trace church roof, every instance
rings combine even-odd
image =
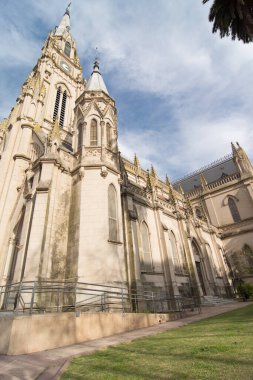
[[[174,189],[177,189],[181,184],[181,186],[185,192],[191,191],[201,186],[200,180],[200,176],[203,175],[208,184],[216,181],[224,177],[238,172],[238,170],[233,160],[233,154],[226,156],[223,158],[212,163],[207,166],[200,169],[180,179],[173,182]]]
[[[99,64],[97,59],[96,59],[94,64],[93,71],[90,78],[87,83],[86,90],[89,91],[103,91],[107,94],[109,95],[109,94],[102,76],[99,69]]]
[[[66,10],[64,15],[58,27],[56,27],[55,34],[57,36],[62,36],[66,30],[68,33],[70,29],[70,15],[69,8],[71,3],[70,3]]]

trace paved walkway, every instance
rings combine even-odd
[[[71,358],[92,353],[110,346],[132,341],[136,339],[157,334],[166,331],[177,328],[202,319],[221,314],[225,312],[241,308],[249,305],[251,303],[240,303],[236,302],[234,303],[212,307],[203,307],[201,313],[190,315],[185,318],[146,328],[132,331],[117,335],[60,348],[27,355],[9,356],[0,355],[0,380],[56,380],[67,366]]]

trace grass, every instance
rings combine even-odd
[[[115,346],[88,356],[77,358],[73,360],[65,373],[61,376],[61,380],[91,379],[96,380],[123,380],[166,379],[181,380],[185,379],[198,380],[202,379],[219,380],[253,380],[253,304],[245,308],[214,317],[154,336],[137,340],[131,343]]]

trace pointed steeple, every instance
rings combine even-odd
[[[178,191],[183,195],[185,195],[184,191],[181,185],[181,183],[178,188]]]
[[[167,174],[166,173],[166,177],[165,182],[168,187],[172,186],[171,185],[170,179],[169,178]]]
[[[68,33],[70,30],[70,14],[69,10],[71,3],[70,3],[66,9],[66,10],[62,19],[58,27],[56,27],[55,34],[57,36],[62,36],[66,30]]]
[[[61,143],[60,130],[60,128],[58,119],[57,117],[54,123],[53,127],[48,136],[49,140],[54,141],[59,141],[57,142]]]
[[[151,172],[150,170],[151,176],[152,176],[156,178],[157,176],[156,171],[153,165],[151,165]]]
[[[100,72],[99,65],[98,57],[96,57],[95,60],[93,68],[93,71],[90,78],[88,82],[87,81],[86,91],[103,91],[107,94],[109,95],[108,91],[105,84],[102,76]]]
[[[202,173],[200,176],[200,183],[203,189],[205,189],[207,187],[208,183],[206,179]]]
[[[138,167],[140,166],[140,163],[138,158],[135,152],[134,159],[134,165]]]
[[[231,142],[232,152],[234,157],[237,156],[237,150],[234,144],[232,143],[234,142]]]
[[[150,176],[149,170],[147,170],[147,174],[146,185],[146,190],[152,192],[153,188],[152,190],[152,182]]]

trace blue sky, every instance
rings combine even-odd
[[[84,75],[87,79],[91,72],[96,46],[100,51],[101,69],[104,79],[112,97],[116,100],[119,120],[119,143],[122,154],[131,159],[135,151],[145,169],[152,163],[161,177],[165,177],[166,172],[173,180],[231,152],[230,141],[239,142],[253,159],[253,90],[253,44],[246,45],[228,38],[221,40],[218,35],[211,34],[212,25],[207,21],[210,4],[203,6],[201,0],[137,0],[73,0],[71,10],[72,34],[76,40],[79,54],[83,67]],[[21,85],[39,57],[42,45],[49,31],[59,22],[69,1],[51,0],[32,1],[28,0],[0,0],[1,11],[0,18],[1,47],[0,52],[0,118],[6,117],[14,104]]]

